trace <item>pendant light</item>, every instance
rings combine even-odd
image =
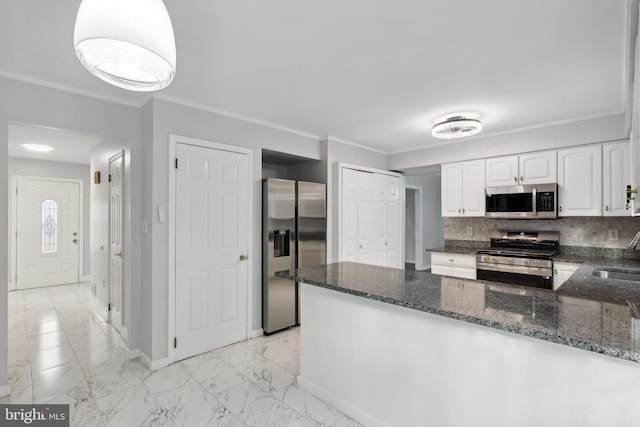
[[[482,130],[482,125],[479,120],[469,119],[462,116],[455,116],[449,118],[446,120],[433,126],[432,131],[432,136],[443,139],[451,139],[465,137],[477,134]]]
[[[169,85],[174,78],[176,66],[176,52],[174,35],[170,17],[162,0],[83,0],[79,8],[75,23],[74,40],[75,51],[81,63],[93,74],[106,82],[124,89],[143,92],[159,90]]]

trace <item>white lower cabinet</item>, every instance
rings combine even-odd
[[[553,265],[554,269],[553,286],[554,290],[557,289],[573,275],[580,265],[571,263],[554,262]]]
[[[432,273],[447,276],[471,279],[476,279],[476,259],[475,255],[460,254],[436,252],[432,252],[431,257]]]

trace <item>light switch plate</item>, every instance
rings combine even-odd
[[[609,231],[608,229],[608,239],[611,241],[617,241],[618,239],[618,230],[614,229],[610,229]]]

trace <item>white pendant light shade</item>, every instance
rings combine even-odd
[[[129,90],[147,92],[161,89],[169,85],[174,78],[176,66],[176,52],[174,35],[170,17],[162,0],[83,0],[79,8],[75,24],[74,43],[76,53],[80,61],[92,74],[113,85]]]

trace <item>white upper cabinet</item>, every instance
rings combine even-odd
[[[442,165],[441,173],[442,181],[441,185],[442,191],[442,217],[456,217],[460,216],[473,217],[483,217],[485,214],[485,186],[484,182],[485,174],[485,160],[476,160],[472,161],[447,164]]]
[[[587,146],[558,150],[558,168],[559,216],[602,216],[602,146]]]
[[[627,202],[626,186],[631,185],[632,177],[631,143],[628,141],[622,142],[608,143],[603,145],[603,212],[604,216],[632,216],[631,204]]]
[[[519,173],[518,178],[520,184],[545,184],[557,182],[557,152],[554,150],[550,151],[545,151],[523,154],[519,156]]]
[[[462,163],[462,212],[463,216],[474,217],[483,217],[485,214],[485,160],[475,160]]]
[[[489,187],[499,186],[518,185],[518,156],[506,156],[504,157],[490,158],[486,160],[486,186]]]
[[[449,164],[443,164],[441,168],[441,208],[443,217],[451,217],[460,216],[462,212],[462,163],[451,163]]]
[[[486,187],[548,183],[555,183],[557,180],[557,160],[556,151],[546,151],[523,154],[518,156],[508,156],[486,159]]]

